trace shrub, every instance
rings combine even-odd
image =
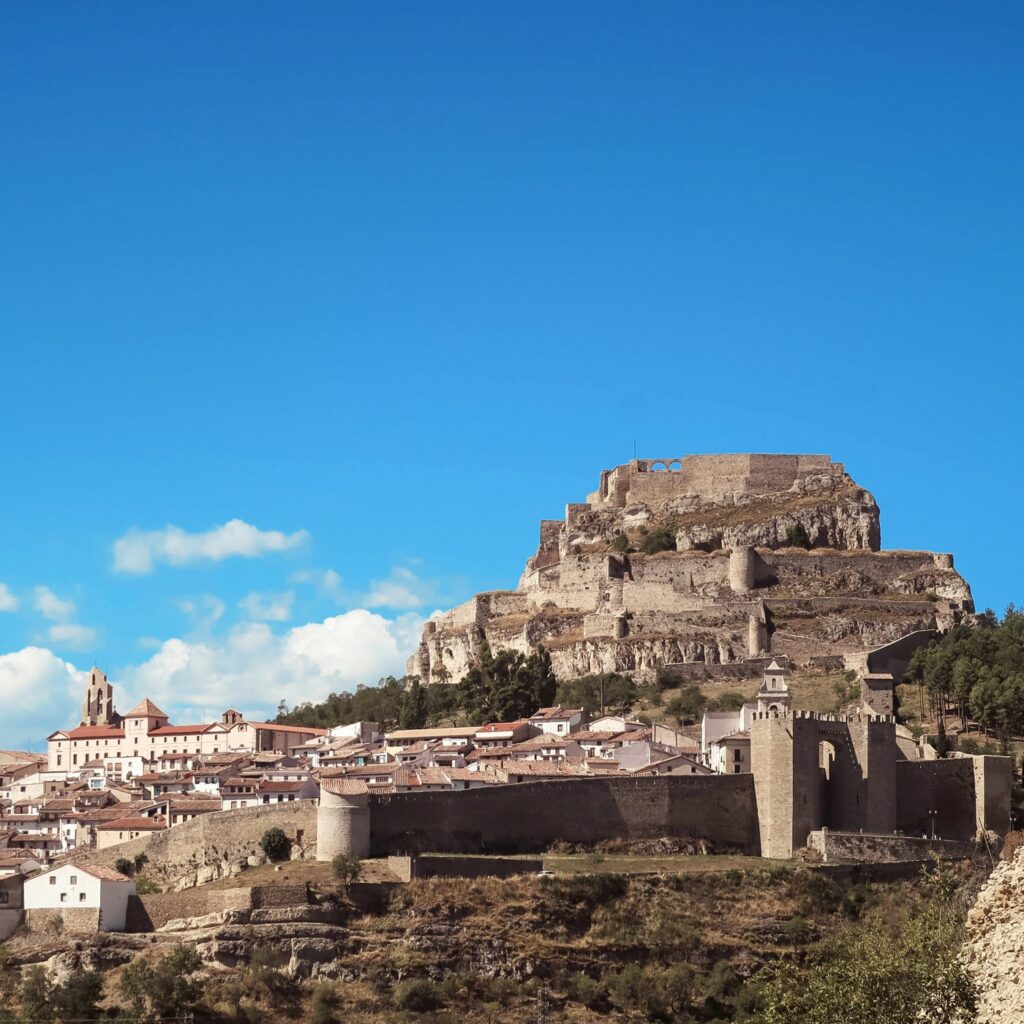
[[[125,857],[120,857],[115,862],[115,870],[124,875],[131,877],[135,874],[135,865],[133,860]]]
[[[626,553],[629,549],[629,540],[625,533],[619,532],[613,537],[611,544],[612,549],[619,553]]]
[[[787,528],[786,533],[786,539],[789,546],[795,547],[810,548],[810,541],[806,531],[802,524],[797,523]]]
[[[361,865],[358,859],[340,853],[332,859],[332,868],[334,876],[341,883],[347,885],[357,881],[361,873]]]
[[[737,691],[726,691],[707,701],[707,710],[712,711],[735,711],[740,710],[747,701],[744,695]]]
[[[440,1001],[436,987],[431,981],[421,978],[413,978],[399,983],[394,990],[394,1002],[398,1008],[415,1012],[426,1012],[437,1008]]]
[[[644,538],[642,548],[644,553],[650,555],[665,551],[676,551],[676,537],[674,531],[666,526],[661,526],[647,534]]]
[[[139,852],[133,859],[133,865],[136,872],[141,872],[142,870],[148,862],[148,856],[143,852]]]
[[[665,708],[668,714],[674,717],[682,724],[691,724],[699,720],[707,705],[707,701],[696,685],[690,685],[683,688],[677,696],[668,701]]]
[[[158,893],[162,891],[161,886],[147,876],[140,875],[136,877],[136,892],[140,895]]]
[[[326,983],[322,983],[316,987],[311,998],[309,1019],[312,1024],[333,1024],[338,1003],[338,997],[332,986]]]
[[[583,973],[579,973],[570,977],[567,986],[570,997],[576,1001],[591,1009],[599,1008],[605,1001],[607,993],[603,984]]]
[[[270,861],[279,861],[289,857],[291,842],[280,827],[273,827],[264,833],[260,841],[261,848]]]
[[[608,992],[610,1001],[617,1009],[628,1012],[642,1007],[645,994],[648,988],[647,980],[642,969],[638,964],[633,963],[625,966],[621,970],[610,975],[608,983]]]
[[[794,917],[784,922],[783,929],[783,934],[787,942],[792,945],[803,945],[810,941],[813,936],[813,930],[805,918],[799,917]]]
[[[719,960],[714,965],[708,975],[705,984],[705,996],[720,1002],[729,999],[735,995],[742,986],[742,980],[733,967],[727,961]]]

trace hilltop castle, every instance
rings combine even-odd
[[[746,664],[755,676],[770,657],[786,657],[790,663],[900,674],[915,646],[970,616],[974,608],[968,583],[953,569],[953,555],[923,551],[882,551],[878,504],[829,456],[740,454],[632,461],[601,473],[598,488],[582,503],[567,504],[564,519],[541,521],[539,548],[528,560],[516,591],[487,591],[426,623],[419,646],[406,670],[425,682],[458,681],[474,661],[483,639],[494,649],[532,650],[541,644],[550,651],[555,672],[562,679],[611,670],[645,676]]]

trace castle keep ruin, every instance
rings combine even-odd
[[[974,612],[969,585],[954,569],[952,555],[920,551],[882,551],[878,504],[829,456],[736,454],[633,461],[602,472],[597,489],[582,503],[567,504],[564,520],[542,520],[538,551],[528,559],[517,589],[485,592],[426,623],[419,647],[408,662],[408,672],[425,682],[458,681],[472,664],[484,639],[495,650],[548,648],[558,678],[613,671],[647,675],[681,664],[722,665],[785,655],[795,664],[822,663],[884,673],[904,665],[912,647]],[[870,658],[868,653],[894,643],[891,666],[884,650]]]

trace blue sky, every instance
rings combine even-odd
[[[1023,557],[1013,541],[1022,495],[1019,450],[1022,326],[1024,14],[1018,4],[425,3],[7,4],[0,6],[0,343],[3,414],[0,610],[0,746],[23,746],[77,719],[78,671],[99,662],[130,700],[148,693],[179,720],[236,704],[253,713],[398,670],[423,617],[485,588],[514,586],[540,521],[592,490],[600,469],[642,455],[751,450],[830,453],[879,499],[885,546],[952,550],[981,607],[1021,600]]]

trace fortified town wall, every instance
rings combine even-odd
[[[99,851],[77,851],[74,862],[113,866],[118,858],[147,854],[146,873],[166,889],[183,889],[221,877],[236,875],[263,858],[258,844],[266,829],[279,826],[294,844],[292,857],[317,856],[318,815],[329,823],[337,814],[339,852],[381,855],[427,852],[480,853],[539,852],[558,840],[582,844],[676,837],[706,842],[713,849],[733,849],[783,859],[805,845],[811,832],[821,829],[882,834],[900,830],[913,837],[934,832],[944,840],[969,842],[980,828],[1005,834],[1009,827],[1010,759],[966,756],[930,761],[899,761],[892,718],[763,713],[751,723],[753,773],[714,776],[604,777],[540,781],[468,790],[338,797],[334,806],[305,801],[203,815],[170,829]],[[345,800],[362,803],[368,812],[351,817]]]

